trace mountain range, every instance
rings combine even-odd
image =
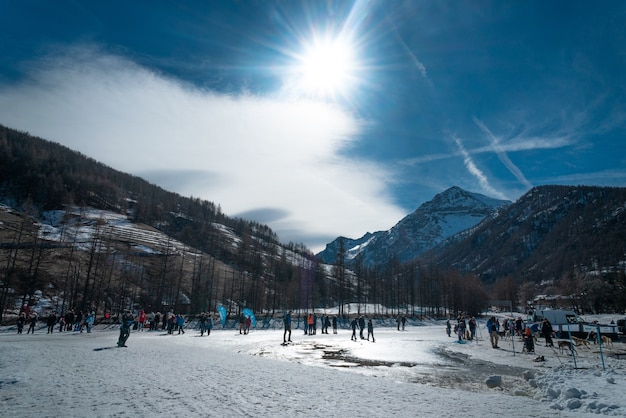
[[[626,188],[583,186],[541,186],[533,188],[515,202],[499,200],[451,186],[385,231],[370,232],[357,239],[338,237],[316,256],[303,245],[283,244],[268,226],[224,215],[218,205],[168,192],[139,178],[115,170],[60,145],[0,125],[0,254],[3,267],[0,279],[0,312],[7,304],[11,293],[31,297],[36,289],[51,288],[57,294],[71,295],[70,306],[97,305],[114,310],[128,303],[129,292],[144,306],[176,305],[190,300],[190,312],[220,303],[235,311],[247,304],[255,310],[273,311],[282,307],[329,306],[360,297],[366,289],[370,301],[379,299],[386,304],[416,304],[419,284],[451,278],[437,275],[436,270],[477,277],[482,285],[492,287],[502,280],[512,280],[517,288],[525,284],[562,281],[558,291],[583,294],[594,291],[598,305],[626,308]],[[395,282],[398,290],[381,293],[375,282],[395,276],[411,277],[412,283]],[[323,265],[345,267],[354,271],[344,276]],[[435,293],[430,305],[437,309],[447,303]],[[78,239],[88,227],[90,238],[83,242]],[[411,294],[401,301],[402,286]],[[422,274],[426,265],[432,273],[428,278]],[[53,212],[55,221],[45,219]]]
[[[325,249],[316,255],[321,261],[328,264],[336,263],[338,254],[342,253],[346,266],[352,266],[358,257],[363,266],[370,268],[377,266],[384,265],[391,260],[401,263],[411,261],[451,237],[476,225],[485,219],[510,205],[510,201],[494,199],[477,193],[473,193],[454,186],[437,195],[431,200],[423,204],[388,230],[369,233],[358,239],[340,237],[328,244]]]

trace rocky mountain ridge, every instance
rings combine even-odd
[[[372,267],[385,264],[392,259],[402,262],[410,261],[454,235],[474,226],[499,210],[510,205],[510,201],[498,200],[476,193],[469,192],[458,187],[454,186],[438,194],[431,200],[423,204],[412,213],[408,215],[387,231],[380,231],[373,233],[368,233],[358,239],[351,239],[340,237],[328,244],[324,250],[316,255],[326,264],[335,264],[342,245],[345,252],[344,257],[346,265],[352,265],[358,256],[365,267]]]

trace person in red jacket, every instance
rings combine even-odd
[[[138,329],[139,331],[143,331],[145,322],[147,317],[147,316],[144,310],[142,309],[139,314],[138,317]]]

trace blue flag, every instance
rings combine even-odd
[[[248,308],[244,308],[243,310],[243,314],[246,316],[250,317],[252,326],[255,327],[256,327],[256,322],[257,322],[253,312]]]
[[[227,315],[226,308],[222,305],[221,305],[217,307],[220,316],[222,327],[224,327],[226,323]]]

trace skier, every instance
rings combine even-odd
[[[120,330],[120,334],[117,345],[119,347],[127,347],[125,344],[130,334],[130,329],[134,322],[134,318],[132,314],[128,309],[123,314],[121,319]]]
[[[373,324],[371,319],[368,319],[367,326],[367,338],[368,342],[371,334],[372,340],[372,342],[375,342],[373,328]]]
[[[285,314],[284,321],[284,334],[283,338],[284,340],[283,344],[285,344],[292,341],[291,338],[291,311],[289,311]],[[288,337],[287,339],[287,335],[288,333]]]
[[[333,334],[337,334],[337,317],[335,316],[333,316],[332,320]]]
[[[449,318],[446,323],[446,332],[449,338],[451,335],[451,324]]]

